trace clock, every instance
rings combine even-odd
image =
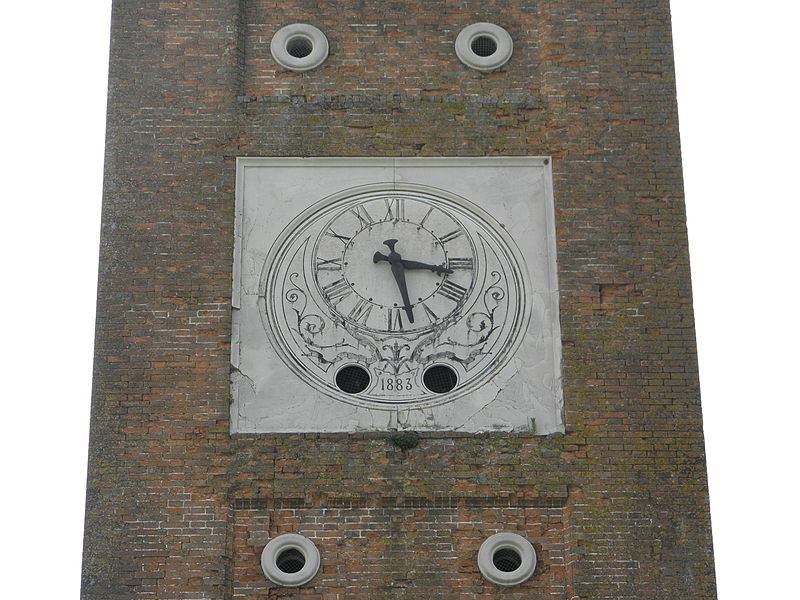
[[[372,186],[365,190],[349,190],[318,201],[293,219],[273,243],[264,263],[260,280],[259,308],[264,328],[278,356],[301,380],[334,400],[371,408],[422,407],[452,402],[487,383],[511,358],[528,329],[530,284],[525,262],[515,242],[492,216],[466,198],[433,188],[408,184],[404,188]]]
[[[450,317],[461,309],[472,291],[476,267],[475,244],[463,223],[448,209],[420,197],[407,194],[383,193],[367,195],[335,214],[316,238],[309,266],[319,292],[331,311],[357,328],[364,328],[380,334],[408,334],[419,331],[431,331],[447,322]]]

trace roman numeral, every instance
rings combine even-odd
[[[351,294],[352,290],[346,281],[342,278],[341,278],[326,286],[323,286],[322,290],[325,296],[334,304],[338,304],[343,299]]]
[[[316,268],[318,270],[327,270],[332,271],[341,270],[342,268],[341,258],[328,259],[324,259],[320,257],[317,257]]]
[[[325,235],[335,238],[339,240],[345,245],[349,242],[351,238],[341,235],[337,234],[334,230],[331,229],[327,231],[326,230]]]
[[[348,314],[348,317],[353,320],[360,323],[365,324],[374,305],[371,303],[364,299],[360,299]]]
[[[374,221],[367,211],[363,206],[359,206],[349,211],[359,220],[359,224],[362,228],[367,226],[371,226],[374,222]]]
[[[460,302],[464,297],[467,291],[465,288],[448,280],[445,280],[438,289],[436,293],[445,297],[455,302]]]
[[[428,209],[428,210],[421,221],[419,223],[419,227],[423,227],[425,222],[433,211],[433,207],[432,207]]]
[[[405,220],[405,200],[402,198],[397,198],[393,199],[384,199],[387,210],[384,220],[386,221],[391,220],[397,221],[401,220]]]
[[[420,302],[421,305],[424,311],[424,312],[430,323],[434,323],[439,318],[424,302]]]
[[[388,331],[392,332],[395,331],[403,331],[403,323],[401,313],[401,309],[397,308],[390,308],[387,315]]]
[[[459,229],[451,232],[440,237],[440,241],[445,244],[454,239],[462,235],[463,231]]]
[[[447,264],[448,268],[455,270],[458,269],[470,270],[474,269],[474,262],[472,257],[467,258],[448,258]]]

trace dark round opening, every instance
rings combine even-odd
[[[304,58],[311,54],[313,47],[312,41],[304,37],[296,37],[289,40],[286,45],[286,50],[292,57],[299,58]]]
[[[487,57],[493,55],[497,49],[497,43],[493,38],[485,35],[481,35],[472,40],[471,45],[472,52],[481,57]]]
[[[295,548],[291,548],[281,551],[276,558],[276,565],[280,571],[291,574],[299,572],[305,565],[305,557],[301,551]]]
[[[339,389],[350,394],[356,394],[362,392],[368,387],[370,380],[369,373],[363,367],[352,365],[343,368],[336,374],[336,384]]]
[[[503,572],[512,572],[517,570],[521,566],[522,560],[521,556],[516,550],[509,548],[502,548],[495,552],[492,558],[492,562],[497,569]]]
[[[428,369],[423,376],[423,383],[427,389],[435,393],[445,393],[450,391],[456,386],[457,380],[456,373],[451,367],[444,365],[437,365]]]

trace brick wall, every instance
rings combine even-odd
[[[114,1],[107,144],[83,585],[84,599],[297,597],[342,599],[461,598],[709,599],[715,594],[667,1],[456,2],[443,0],[389,2],[221,0],[157,2]],[[399,156],[548,155],[553,157],[567,434],[558,436],[425,434],[417,447],[403,452],[382,434],[229,436],[228,394],[234,167],[235,156],[312,156]],[[296,530],[317,540],[323,556],[321,574],[302,589],[277,588],[259,573],[258,554],[271,535]],[[523,533],[541,553],[535,577],[517,588],[502,589],[482,580],[475,563],[479,541],[498,530]],[[269,56],[269,40],[277,28],[300,20],[323,29],[332,45],[329,60],[304,75],[280,70]],[[463,67],[451,47],[461,27],[484,20],[506,27],[514,41],[514,56],[500,72],[483,75]]]
[[[452,598],[493,597],[497,592],[496,587],[481,576],[475,558],[475,550],[488,536],[501,531],[513,531],[534,540],[539,566],[530,584],[510,588],[501,595],[505,598],[526,599],[533,597],[564,598],[568,588],[567,565],[571,550],[564,536],[563,509],[558,506],[510,506],[493,498],[473,499],[468,503],[447,498],[430,501],[425,498],[411,499],[382,496],[380,503],[347,500],[344,507],[339,502],[332,507],[307,506],[299,501],[296,508],[284,509],[269,505],[234,509],[234,545],[238,550],[234,559],[234,597],[253,599],[266,597],[273,586],[265,579],[259,563],[262,548],[274,534],[299,533],[313,540],[323,556],[323,565],[313,584],[289,593],[304,598],[382,597],[397,598]]]

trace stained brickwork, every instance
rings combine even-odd
[[[461,598],[493,596],[496,587],[480,575],[475,558],[475,549],[490,535],[502,530],[518,532],[535,541],[539,566],[530,585],[511,588],[502,595],[506,598],[527,599],[532,596],[564,598],[568,588],[566,563],[571,549],[564,537],[563,518],[561,507],[529,507],[499,505],[492,499],[475,499],[461,506],[447,497],[443,503],[422,498],[404,499],[398,507],[397,498],[383,497],[380,507],[324,507],[306,508],[303,502],[293,509],[255,508],[234,511],[234,545],[240,549],[234,560],[234,598],[264,598],[272,586],[265,578],[259,565],[260,555],[271,534],[299,533],[313,540],[324,558],[323,566],[313,585],[296,591],[297,597],[316,598],[325,589],[325,597],[337,598],[370,590],[371,597],[424,598]]]
[[[499,2],[431,0],[424,2],[210,0],[161,2],[115,1],[113,7],[106,168],[82,597],[89,599],[265,598],[382,599],[428,598],[711,599],[715,592],[680,161],[668,4],[665,0]],[[228,432],[230,312],[235,156],[367,156],[547,155],[553,157],[567,434],[556,436],[424,434],[417,447],[403,451],[382,434],[328,434],[231,436]],[[267,539],[292,530],[316,539],[322,553],[322,572],[302,589],[277,588],[260,575],[257,556]],[[528,536],[541,555],[535,576],[521,586],[505,590],[482,580],[475,561],[481,539],[500,530]],[[268,42],[279,26],[304,21],[323,29],[332,45],[328,62],[306,74],[284,72],[270,59]],[[465,68],[451,48],[459,29],[478,20],[505,26],[514,40],[514,56],[499,72],[483,75]]]

